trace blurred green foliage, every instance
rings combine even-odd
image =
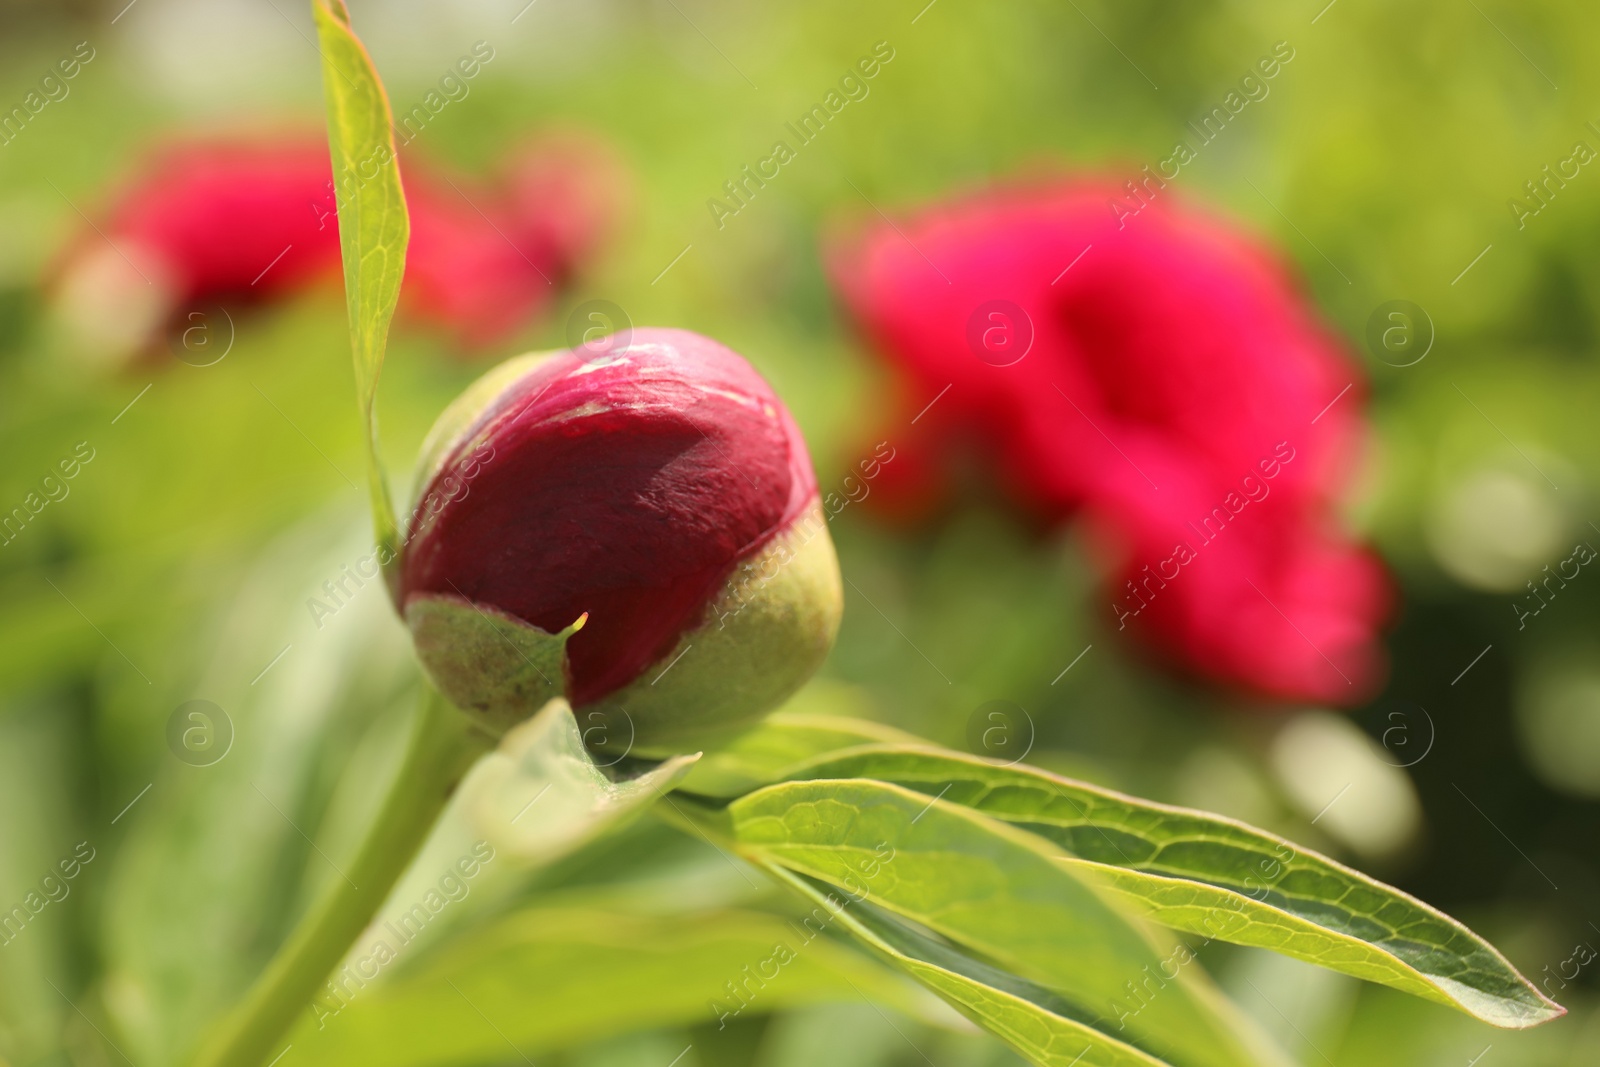
[[[1369,367],[1374,435],[1349,511],[1392,566],[1400,595],[1388,690],[1354,717],[1419,798],[1422,829],[1398,855],[1364,855],[1295,801],[1278,736],[1285,715],[1156,671],[1110,631],[1088,555],[1072,536],[1043,537],[981,498],[917,533],[887,529],[853,506],[835,524],[849,607],[825,685],[800,701],[870,714],[957,747],[986,701],[1012,700],[1032,717],[1035,762],[1162,799],[1214,806],[1343,854],[1472,923],[1574,1014],[1527,1034],[1496,1034],[1446,1011],[1236,950],[1210,954],[1226,985],[1306,1063],[1411,1064],[1513,1063],[1591,1064],[1600,1046],[1593,965],[1556,980],[1576,944],[1600,940],[1600,714],[1595,657],[1600,581],[1587,575],[1519,630],[1523,584],[1596,532],[1600,176],[1585,168],[1521,226],[1507,203],[1581,141],[1600,147],[1599,9],[1567,0],[1521,4],[1138,2],[737,5],[703,0],[584,3],[355,4],[354,17],[401,107],[477,40],[500,56],[413,148],[472,170],[550,123],[593,127],[618,143],[637,174],[637,201],[611,253],[523,338],[524,348],[563,345],[566,310],[595,296],[618,302],[637,323],[695,328],[745,352],[788,400],[811,442],[825,489],[894,433],[881,371],[838,316],[821,269],[820,242],[837,227],[1035,167],[1135,168],[1157,159],[1279,40],[1296,58],[1170,189],[1273,240],[1304,274],[1308,293]],[[333,291],[242,320],[226,359],[202,369],[164,358],[109,375],[60,340],[39,293],[53,256],[145,148],[174,131],[321,121],[318,61],[300,5],[225,3],[0,8],[0,102],[8,107],[81,39],[98,58],[0,154],[0,509],[18,503],[82,441],[95,456],[0,556],[0,907],[18,902],[83,841],[95,851],[63,897],[0,949],[0,1063],[165,1063],[268,955],[360,825],[363,796],[382,782],[408,680],[405,649],[374,589],[328,633],[313,627],[303,602],[362,547],[361,449],[342,305]],[[993,1043],[854,1002],[784,1012],[713,1036],[691,1029],[613,1037],[559,1054],[575,1064],[689,1064],[1002,1063]],[[432,417],[477,371],[427,335],[396,330],[379,403],[390,470],[404,473]],[[705,203],[880,40],[895,54],[859,100],[719,230]],[[238,729],[229,761],[207,769],[176,761],[165,737],[174,708],[199,697],[222,705]],[[1398,368],[1363,349],[1369,315],[1396,298],[1424,307],[1437,334],[1426,359]],[[525,890],[531,898],[616,894],[629,868],[597,855]],[[720,863],[696,843],[665,845],[646,827],[630,849],[683,852],[684,871]],[[750,904],[741,882],[696,906]],[[616,906],[659,908],[660,887]]]

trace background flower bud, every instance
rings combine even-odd
[[[712,340],[681,330],[635,329],[627,343],[596,363],[567,352],[520,357],[489,372],[444,413],[424,446],[418,493],[399,569],[397,597],[426,669],[447,697],[497,731],[529,715],[551,696],[564,694],[576,708],[603,707],[624,711],[640,744],[671,742],[748,722],[778,705],[817,668],[836,636],[842,602],[838,569],[805,443],[779,398],[740,356]],[[562,660],[560,634],[570,633]]]

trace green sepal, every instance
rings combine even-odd
[[[565,692],[565,642],[587,621],[584,615],[560,633],[552,634],[490,607],[481,606],[458,597],[414,593],[403,608],[418,656],[433,682],[459,710],[492,736],[499,737]]]

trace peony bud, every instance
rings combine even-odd
[[[408,524],[397,577],[397,599],[426,670],[445,695],[496,733],[534,713],[548,698],[564,694],[575,708],[613,711],[642,745],[670,743],[747,723],[779,704],[806,680],[830,650],[842,610],[840,578],[804,439],[779,398],[739,354],[686,330],[643,329],[615,337],[602,359],[585,349],[508,360],[474,384],[441,417],[424,446],[417,505]]]

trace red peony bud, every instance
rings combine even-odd
[[[564,694],[577,709],[600,707],[625,711],[640,742],[668,742],[749,721],[779,704],[817,668],[836,636],[842,601],[837,563],[819,506],[817,485],[803,438],[779,398],[740,356],[714,341],[682,330],[638,329],[598,360],[571,351],[520,357],[492,370],[444,413],[424,447],[418,495],[398,570],[398,600],[427,671],[447,697],[497,731],[529,715],[551,696]],[[569,632],[563,661],[559,636]]]

